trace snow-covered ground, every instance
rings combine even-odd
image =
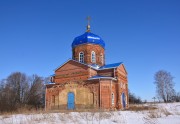
[[[0,124],[58,124],[56,123],[63,124],[180,124],[180,103],[167,103],[169,104],[161,103],[163,104],[158,104],[154,105],[159,109],[154,110],[138,111],[123,111],[103,112],[76,112],[56,113],[50,113],[30,114],[19,114],[9,115],[11,114],[5,115],[0,115]]]

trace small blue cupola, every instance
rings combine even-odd
[[[77,37],[73,40],[72,47],[73,48],[79,45],[84,44],[96,44],[102,46],[104,49],[105,47],[105,43],[102,39],[102,38],[97,35],[94,34],[90,32],[85,32],[85,33]]]
[[[86,44],[96,44],[102,46],[104,49],[105,47],[105,43],[102,39],[102,38],[97,35],[90,32],[90,24],[88,20],[88,22],[87,29],[85,33],[77,37],[75,37],[74,41],[73,39],[72,48],[73,48],[79,45]]]

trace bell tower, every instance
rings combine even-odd
[[[88,21],[87,28],[85,33],[75,38],[72,44],[72,59],[78,61],[82,63],[101,66],[105,65],[105,44],[101,37],[92,33],[91,34],[90,25],[90,17],[87,18]]]

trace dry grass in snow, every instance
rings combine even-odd
[[[143,105],[132,105],[129,110],[121,111],[100,112],[69,112],[53,113],[41,111],[37,112],[34,111],[29,113],[28,112],[21,114],[14,114],[8,113],[0,115],[0,124],[58,124],[56,123],[65,124],[170,124],[180,124],[180,103],[170,103],[166,104],[162,103],[164,104],[148,105],[149,104]]]

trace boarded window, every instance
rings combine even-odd
[[[102,53],[100,56],[101,63],[104,64],[104,60],[103,55]]]
[[[55,96],[53,94],[52,99],[52,104],[54,107],[55,103]]]
[[[93,104],[94,102],[94,98],[93,93],[89,93],[88,96],[89,94],[89,104]]]

